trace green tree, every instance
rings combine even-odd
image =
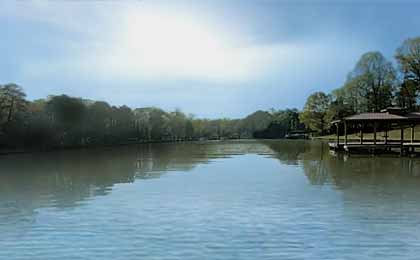
[[[85,126],[85,129],[90,142],[95,143],[102,143],[111,141],[108,138],[110,135],[112,123],[112,117],[113,113],[112,108],[107,102],[97,101],[87,107],[87,114]]]
[[[397,96],[400,106],[406,107],[410,110],[417,110],[417,101],[418,93],[420,89],[420,36],[415,38],[410,38],[404,41],[402,45],[397,49],[395,57],[399,65],[399,68],[402,73],[404,78]]]
[[[272,121],[266,129],[254,132],[253,136],[257,138],[283,138],[292,131],[299,130],[304,130],[304,125],[300,123],[299,117],[299,113],[297,109],[293,109],[277,110],[271,109]]]
[[[25,146],[31,147],[38,147],[44,149],[46,149],[54,145],[55,145],[55,141],[56,131],[54,130],[51,118],[47,112],[46,113],[47,100],[43,99],[39,99],[28,103],[26,113],[27,113],[26,118],[27,125],[24,138]]]
[[[133,111],[134,117],[134,122],[138,138],[144,140],[149,141],[153,140],[157,141],[169,138],[170,134],[170,127],[169,123],[170,119],[170,115],[163,110],[158,108],[152,107],[146,107],[144,108],[138,108]]]
[[[188,119],[185,124],[185,126],[186,138],[190,140],[194,138],[195,131],[193,123],[191,119]]]
[[[327,112],[331,103],[331,97],[327,95],[323,92],[316,92],[308,97],[303,112],[299,116],[300,121],[305,124],[307,128],[314,130],[322,134],[328,127],[327,119],[326,118]]]
[[[267,128],[272,121],[273,120],[272,115],[268,112],[259,110],[249,115],[243,119],[241,120],[239,128],[241,138],[242,137],[252,137],[254,132],[263,130],[263,129]]]
[[[25,110],[27,103],[26,99],[26,95],[21,87],[15,84],[10,83],[5,85],[0,85],[0,121],[2,125],[11,122],[15,118],[16,114]]]
[[[53,96],[48,99],[45,109],[53,126],[54,130],[56,134],[55,137],[59,145],[80,145],[83,137],[84,128],[84,124],[86,116],[86,107],[82,100],[79,98],[70,97],[66,95],[62,95],[58,96]]]
[[[135,120],[133,112],[128,106],[124,105],[120,107],[112,107],[112,111],[111,120],[112,121],[111,132],[112,135],[115,140],[121,142],[126,142],[130,138],[135,137],[136,135],[134,124]]]
[[[410,38],[404,41],[402,45],[397,49],[395,56],[400,66],[400,68],[405,75],[407,79],[413,80],[418,87],[420,84],[420,37],[416,38]]]
[[[413,80],[409,79],[405,79],[401,85],[397,93],[396,94],[396,98],[399,105],[401,107],[407,108],[409,111],[413,111],[417,110],[418,87],[416,82]]]
[[[392,105],[393,93],[395,87],[396,75],[395,70],[390,62],[386,60],[384,56],[379,52],[369,52],[362,55],[352,72],[350,73],[344,90],[353,92],[353,98],[359,99],[362,103],[356,108],[362,112],[378,112],[382,109]]]
[[[339,120],[343,118],[354,114],[360,111],[360,98],[354,98],[358,96],[350,84],[345,86],[345,87],[334,90],[331,95],[331,101],[326,114],[325,119],[328,124],[334,120]]]
[[[286,133],[300,128],[299,113],[297,109],[286,109],[284,110],[272,111],[273,118],[273,122],[282,126]]]
[[[168,130],[170,133],[171,137],[175,140],[185,139],[186,133],[186,123],[187,119],[185,114],[183,113],[178,109],[173,112],[169,113],[168,117],[169,119],[168,125],[169,129]]]

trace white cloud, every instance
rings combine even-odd
[[[13,3],[0,3],[0,15],[7,15],[19,20],[31,21],[49,25],[68,33],[76,34],[79,38],[70,40],[60,48],[66,51],[62,55],[46,57],[41,60],[25,60],[22,67],[23,72],[29,77],[42,77],[64,72],[104,79],[125,79],[129,80],[144,79],[151,80],[176,79],[236,82],[255,79],[261,76],[273,60],[274,56],[280,52],[287,56],[284,49],[279,51],[279,46],[244,46],[239,38],[235,39],[225,33],[222,28],[209,23],[194,14],[188,14],[156,8],[153,4],[143,5],[137,1],[121,3],[110,2],[54,1],[21,1]]]
[[[319,70],[318,65],[327,57],[340,57],[340,50],[331,50],[328,46],[341,46],[336,41],[328,42],[320,42],[279,44],[275,43],[261,45],[257,43],[247,44],[248,35],[233,36],[224,31],[223,23],[218,24],[212,23],[192,12],[188,13],[173,9],[168,10],[150,1],[145,4],[138,1],[121,2],[105,1],[20,1],[18,2],[0,2],[0,15],[7,15],[19,20],[31,21],[52,26],[64,32],[44,40],[53,42],[55,37],[71,34],[73,38],[60,40],[62,53],[38,58],[28,58],[21,62],[22,73],[29,78],[46,78],[59,76],[71,78],[90,78],[96,80],[136,81],[141,80],[159,81],[190,80],[216,82],[225,82],[231,85],[271,78],[289,78],[304,68],[309,71]]]

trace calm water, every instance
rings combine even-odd
[[[53,153],[0,157],[0,259],[113,259],[184,259],[420,259],[420,160],[403,158],[346,157],[330,154],[325,144],[305,141],[242,141],[187,144],[164,144]]]

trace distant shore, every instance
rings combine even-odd
[[[208,139],[180,140],[174,141],[176,140],[151,140],[135,142],[131,142],[111,144],[86,145],[60,146],[62,147],[34,148],[30,148],[8,149],[0,149],[0,156],[3,156],[15,154],[21,154],[38,153],[49,152],[70,150],[87,149],[107,148],[114,147],[135,145],[150,144],[161,144],[184,143],[199,143],[218,142],[239,141],[262,140],[264,139],[247,138],[229,139],[225,139]]]
[[[46,153],[51,152],[61,151],[76,150],[89,149],[108,148],[126,146],[136,145],[159,144],[172,144],[193,143],[197,143],[228,142],[232,141],[236,142],[241,141],[247,142],[248,141],[268,141],[291,140],[303,140],[307,141],[311,139],[296,139],[276,138],[272,139],[256,138],[248,138],[226,139],[223,138],[219,139],[208,139],[184,140],[176,141],[168,140],[160,141],[156,140],[137,142],[131,142],[114,144],[100,145],[88,145],[70,146],[42,148],[24,149],[0,149],[0,156],[4,156],[16,154]]]

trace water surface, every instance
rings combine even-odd
[[[183,259],[406,259],[418,259],[420,252],[420,160],[394,157],[349,157],[331,154],[324,143],[304,141],[234,141],[220,142],[145,145],[0,157],[0,259]]]

